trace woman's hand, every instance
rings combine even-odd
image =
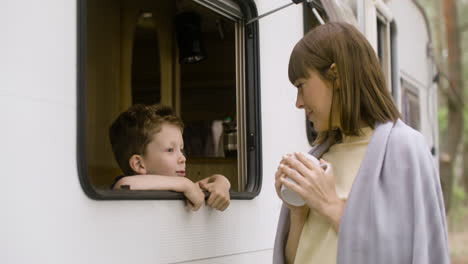
[[[289,204],[282,199],[281,192],[281,187],[283,184],[283,180],[286,176],[283,171],[282,167],[285,166],[285,162],[286,157],[292,157],[292,155],[288,154],[284,156],[275,174],[275,188],[278,196],[288,208],[290,211],[290,224],[284,252],[285,256],[286,263],[294,263],[295,258],[302,230],[307,218],[309,212],[309,208],[307,204],[299,207]]]
[[[286,177],[286,175],[280,169],[282,165],[284,165],[286,156],[287,157],[292,157],[292,154],[288,154],[283,157],[283,158],[275,174],[275,188],[278,196],[288,208],[291,212],[292,215],[299,215],[303,216],[308,214],[309,208],[307,205],[301,206],[300,207],[294,206],[284,201],[281,195],[281,193],[282,179]]]
[[[336,230],[338,230],[339,222],[344,209],[344,202],[338,196],[335,189],[336,183],[332,165],[322,159],[320,161],[321,164],[326,164],[328,167],[327,172],[319,165],[310,160],[301,153],[295,153],[297,160],[290,155],[284,157],[277,172],[280,179],[279,187],[282,183],[288,188],[298,193],[304,200],[307,206],[313,209],[318,213],[328,218]],[[288,177],[296,182],[286,181],[284,177]],[[277,187],[277,192],[280,190]]]

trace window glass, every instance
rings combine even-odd
[[[187,176],[194,180],[200,180],[211,172],[215,171],[224,175],[230,179],[233,189],[238,190],[238,181],[237,132],[238,128],[236,96],[237,85],[236,72],[236,23],[209,9],[193,2],[185,7],[192,15],[196,14],[200,22],[200,42],[203,46],[205,58],[198,63],[189,64],[185,63],[180,63],[180,115],[185,122],[184,140],[187,159]]]
[[[132,58],[132,67],[131,71],[132,75],[131,83],[132,91],[132,104],[154,104],[160,102],[160,62],[158,38],[155,20],[151,12],[142,12],[139,17],[135,26],[135,30],[133,39]]]
[[[379,15],[377,17],[377,52],[380,62],[386,81],[388,90],[392,91],[392,84],[391,80],[392,76],[391,73],[392,69],[391,56],[391,46],[392,44],[390,38],[391,38],[390,29],[390,25],[383,16]]]
[[[401,79],[402,97],[402,113],[403,119],[405,123],[417,130],[421,130],[420,105],[420,98],[419,93],[417,87],[413,86],[407,80]]]

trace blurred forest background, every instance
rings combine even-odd
[[[434,56],[436,60],[439,73],[434,78],[438,82],[439,92],[438,96],[439,106],[438,114],[439,124],[440,173],[446,208],[449,233],[449,239],[452,264],[468,264],[468,112],[465,99],[468,95],[468,90],[465,86],[468,82],[468,0],[417,0],[426,13],[431,31]]]

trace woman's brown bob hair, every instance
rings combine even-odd
[[[295,46],[290,57],[288,73],[289,79],[293,85],[299,78],[308,78],[309,70],[317,72],[321,79],[332,84],[333,88],[333,100],[337,100],[338,112],[341,132],[346,135],[360,135],[359,127],[361,120],[373,129],[376,123],[382,123],[390,121],[395,121],[401,116],[386,86],[386,81],[377,57],[373,49],[364,36],[353,26],[346,23],[334,22],[318,26],[306,34]],[[319,135],[317,144],[324,139],[324,135]],[[337,71],[330,70],[333,62],[336,66]]]

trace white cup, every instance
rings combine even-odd
[[[280,190],[283,200],[287,203],[294,206],[302,206],[306,203],[304,201],[300,196],[300,195],[286,187],[285,185],[282,185]],[[307,153],[303,152],[302,152],[308,159],[312,161],[318,165],[327,172],[328,172],[329,168],[326,164],[320,164],[319,160],[313,156]],[[295,183],[295,181],[287,177],[284,179],[292,183]],[[295,155],[291,156],[297,159]]]

